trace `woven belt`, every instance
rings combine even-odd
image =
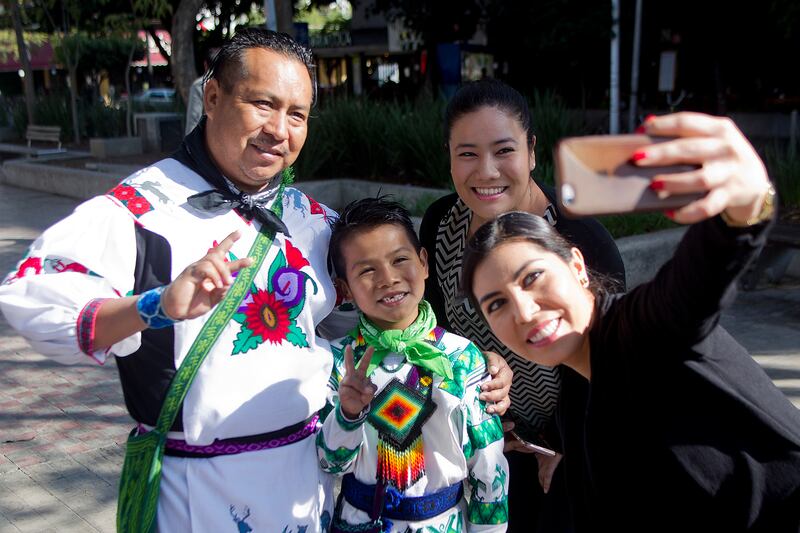
[[[167,438],[164,455],[168,456],[190,458],[206,458],[224,455],[231,455],[248,452],[277,448],[298,442],[315,433],[317,427],[318,415],[315,414],[305,421],[271,432],[250,436],[216,440],[211,445],[191,445],[180,439]],[[139,434],[145,434],[148,430],[139,424]]]
[[[396,501],[387,494],[385,498],[381,516],[388,519],[407,521],[420,521],[432,518],[454,507],[461,499],[463,495],[463,483],[459,482],[434,493],[417,497],[401,497]],[[357,480],[353,474],[346,474],[342,480],[342,495],[347,502],[354,507],[369,514],[373,511],[373,502],[376,492],[376,485],[367,485]]]

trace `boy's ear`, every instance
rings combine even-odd
[[[334,281],[334,285],[336,289],[337,295],[337,300],[341,299],[344,301],[353,301],[352,295],[348,285],[346,281],[342,278],[337,277]]]
[[[428,256],[427,251],[424,247],[420,249],[419,256],[420,260],[423,266],[425,273],[424,279],[427,279],[429,275],[428,260]]]

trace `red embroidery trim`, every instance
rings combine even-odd
[[[96,320],[98,312],[102,304],[109,299],[103,298],[91,300],[87,303],[78,315],[77,324],[77,333],[78,345],[82,352],[89,356],[99,364],[105,364],[103,361],[94,356],[94,345]]]

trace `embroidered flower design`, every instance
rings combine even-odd
[[[273,344],[280,344],[287,336],[291,322],[287,309],[283,303],[276,299],[275,295],[266,291],[257,291],[253,293],[252,302],[247,306],[245,311],[247,327],[252,331],[252,335],[261,337],[262,341],[268,341]]]
[[[315,200],[309,196],[306,195],[310,205],[310,214],[322,215],[325,221],[329,223],[329,218],[327,213],[323,207]]]
[[[112,195],[119,200],[124,202],[130,200],[136,196],[137,192],[135,188],[127,185],[120,184],[110,191]]]
[[[245,353],[256,348],[265,341],[278,346],[285,340],[294,346],[308,347],[307,336],[296,322],[305,304],[307,284],[310,280],[314,293],[319,289],[314,280],[299,269],[310,264],[300,251],[286,240],[286,253],[279,251],[269,268],[267,288],[260,290],[252,283],[249,292],[233,319],[242,325],[233,346],[232,355]]]
[[[38,257],[27,257],[19,266],[17,272],[8,278],[7,283],[31,275],[37,275],[42,273],[42,259]]]
[[[137,219],[144,214],[154,209],[149,201],[134,187],[123,183],[112,189],[108,194],[122,203]]]
[[[128,201],[127,206],[130,211],[135,215],[140,216],[154,209],[147,199],[141,196]]]

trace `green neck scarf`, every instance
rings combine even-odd
[[[358,328],[367,345],[373,346],[375,350],[366,375],[371,375],[388,353],[392,352],[404,355],[409,363],[425,368],[439,375],[449,379],[453,379],[452,363],[444,352],[426,340],[428,335],[436,326],[436,318],[428,301],[422,300],[419,305],[419,314],[416,320],[405,330],[382,330],[376,326],[361,312]]]

